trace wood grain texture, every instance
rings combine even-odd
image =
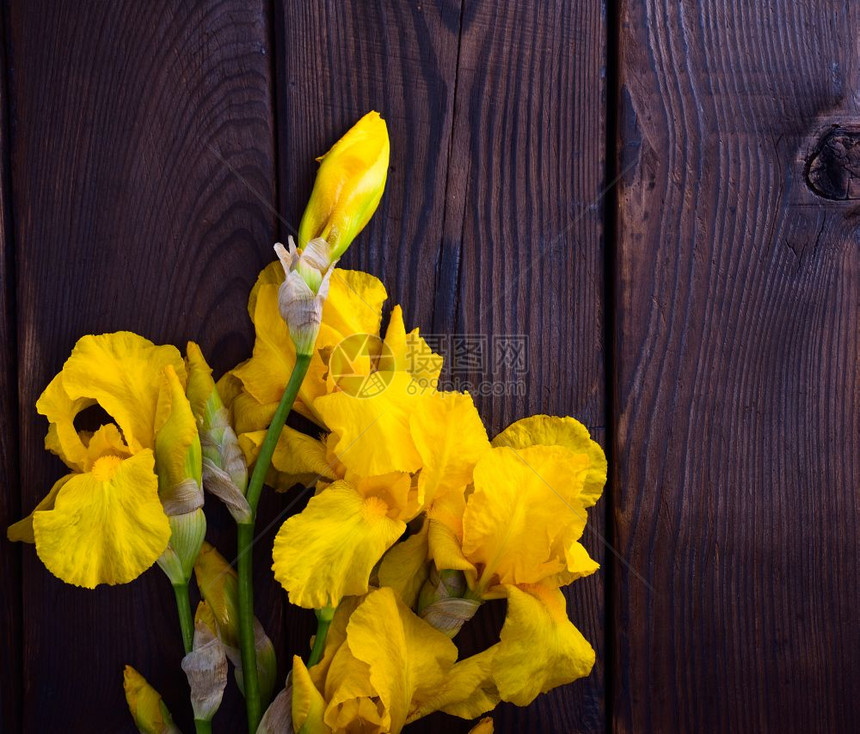
[[[12,67],[14,212],[17,230],[22,508],[28,512],[61,474],[61,463],[44,452],[45,421],[35,413],[34,402],[82,334],[126,329],[182,347],[187,339],[197,339],[219,373],[250,353],[252,331],[244,308],[256,271],[267,261],[275,230],[274,144],[267,6],[262,1],[54,2],[12,0],[9,4]],[[186,681],[179,667],[181,643],[172,594],[167,580],[156,567],[132,585],[88,591],[64,585],[41,566],[32,547],[23,548],[24,675],[23,732],[134,732],[122,692],[122,665],[134,664],[161,692],[184,731],[191,730]],[[283,608],[266,563],[261,565],[259,612],[265,626],[277,637]],[[210,535],[228,556],[235,545],[226,513],[210,512]],[[245,717],[234,699],[218,716],[227,729],[239,730]]]
[[[280,208],[283,215],[282,236],[293,235],[308,200],[317,166],[314,161],[362,115],[375,108],[387,122],[391,143],[391,163],[384,197],[370,224],[341,261],[342,267],[364,269],[382,279],[389,292],[390,302],[402,304],[407,326],[418,326],[425,332],[432,326],[435,275],[439,257],[455,83],[460,4],[454,0],[425,3],[400,2],[396,0],[354,0],[342,1],[284,0],[276,5]]]
[[[463,10],[454,119],[441,258],[437,272],[434,332],[486,337],[489,351],[484,370],[462,370],[455,349],[452,382],[459,388],[495,381],[510,385],[522,378],[523,390],[498,388],[499,394],[477,392],[476,400],[492,435],[519,418],[538,413],[575,416],[588,425],[597,439],[602,441],[605,409],[604,354],[602,343],[604,258],[601,192],[604,172],[605,8],[601,0],[535,3],[466,2]],[[603,572],[568,587],[571,617],[597,650],[598,663],[590,677],[542,696],[528,709],[502,705],[493,716],[499,731],[601,732],[605,729],[603,673]],[[526,374],[495,361],[494,344],[508,336],[527,338]],[[601,564],[607,560],[603,542],[603,502],[591,512],[584,542]],[[476,645],[486,647],[500,628],[505,606],[497,605],[477,633]]]
[[[0,13],[0,84],[0,530],[19,519],[20,511],[17,416],[18,412],[18,368],[17,359],[14,248],[14,228],[11,213],[11,181],[9,165],[7,60],[5,53],[6,24],[4,15]],[[0,730],[12,732],[20,729],[22,649],[21,642],[22,607],[20,565],[22,551],[7,540],[5,532],[0,533],[0,659]]]
[[[807,162],[830,125],[857,122],[860,60],[856,38],[860,10],[852,3],[623,0],[621,20],[619,167],[634,166],[624,178],[619,198],[615,393],[617,408],[615,516],[617,544],[630,566],[617,568],[612,729],[618,732],[763,732],[853,731],[860,716],[857,605],[860,598],[860,336],[860,235],[857,203],[821,199],[806,187]]]

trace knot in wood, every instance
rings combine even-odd
[[[819,196],[832,200],[851,200],[860,199],[860,129],[851,129],[840,126],[833,126],[822,138],[808,162],[807,173],[807,185]]]

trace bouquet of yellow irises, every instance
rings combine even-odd
[[[29,516],[8,529],[9,539],[30,542],[47,569],[64,582],[83,587],[129,583],[157,563],[175,591],[196,731],[209,733],[227,683],[229,665],[246,701],[249,733],[395,732],[435,710],[474,720],[505,700],[524,707],[542,693],[587,675],[595,662],[594,650],[568,618],[561,588],[599,568],[580,543],[590,507],[599,499],[606,480],[606,457],[582,424],[570,417],[535,416],[518,421],[490,440],[470,394],[437,390],[443,362],[416,330],[406,331],[402,310],[395,305],[381,334],[385,287],[369,273],[336,268],[339,259],[373,214],[383,194],[389,159],[386,122],[371,111],[323,156],[311,198],[298,229],[298,242],[274,246],[278,259],[261,271],[247,304],[256,335],[252,356],[215,382],[201,349],[191,341],[182,353],[129,332],[83,336],[35,406],[49,423],[45,446],[69,467]],[[256,510],[264,484],[284,492],[300,485],[316,490],[305,509],[283,522],[271,553],[274,575],[294,605],[316,611],[318,626],[306,659],[295,655],[285,686],[278,692],[275,649],[254,613],[251,571]],[[137,728],[148,734],[178,731],[160,695],[129,665],[123,674],[126,698]],[[461,660],[454,639],[486,600],[506,599],[507,614],[497,642]],[[238,525],[235,568],[206,540],[205,495],[224,502]],[[95,404],[110,418],[94,431],[78,430],[74,419]],[[285,424],[294,409],[313,430],[299,431]],[[201,600],[192,614],[189,587],[194,577]],[[483,718],[472,731],[492,732],[492,720]]]

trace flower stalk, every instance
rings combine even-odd
[[[262,713],[262,706],[257,668],[254,627],[253,590],[253,561],[252,550],[257,506],[277,442],[310,364],[311,354],[298,353],[292,374],[269,427],[257,458],[248,488],[247,498],[251,511],[250,521],[237,524],[237,557],[240,647],[242,661],[249,732],[256,732]]]
[[[317,629],[311,653],[308,662],[308,668],[312,667],[318,663],[321,659],[324,651],[327,634],[334,616],[334,608],[330,607],[325,607],[316,611],[317,621]]]

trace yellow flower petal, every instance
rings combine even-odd
[[[60,490],[75,474],[68,474],[56,481],[47,495],[39,503],[27,517],[15,523],[8,528],[7,533],[7,538],[12,542],[20,542],[35,543],[33,528],[33,517],[35,512],[42,511],[47,511],[53,509],[56,497]]]
[[[595,661],[595,653],[591,646],[567,617],[565,598],[559,589],[540,585],[521,588],[507,586],[508,610],[493,662],[493,675],[502,699],[520,706],[528,706],[539,694],[589,675]]]
[[[537,446],[517,451],[508,447],[490,449],[477,463],[474,473],[475,490],[468,499],[463,519],[463,553],[472,563],[480,566],[482,591],[498,584],[535,583],[564,569],[567,565],[562,550],[559,554],[556,541],[560,536],[569,541],[579,538],[586,524],[587,514],[579,498],[583,477],[569,474],[570,451],[564,448]]]
[[[592,506],[600,497],[607,479],[607,462],[602,448],[591,439],[587,428],[580,422],[570,417],[557,417],[545,415],[538,415],[523,419],[512,424],[496,437],[492,442],[494,447],[503,446],[520,449],[538,445],[549,446],[562,446],[571,450],[576,456],[576,471],[585,472],[582,499],[586,507]]]
[[[440,695],[436,702],[436,708],[446,713],[466,719],[471,719],[494,708],[500,701],[498,690],[492,678],[492,671],[496,648],[491,648],[456,663],[449,672],[444,685],[440,690]]]
[[[369,667],[370,681],[383,707],[390,716],[390,731],[399,732],[407,721],[413,700],[428,696],[443,684],[447,672],[456,660],[457,648],[446,636],[421,619],[405,606],[392,589],[383,588],[370,593],[353,613],[348,624],[346,642],[352,654]]]
[[[327,339],[321,332],[322,341],[318,338],[318,348],[333,346],[337,343],[333,339],[339,340],[354,334],[379,335],[383,304],[387,297],[387,292],[382,282],[374,276],[365,272],[337,268],[332,274],[328,297],[324,305],[322,319],[323,326],[331,330],[332,337]]]
[[[421,408],[410,416],[411,435],[422,461],[423,465],[419,478],[419,499],[425,504],[430,505],[434,498],[449,491],[462,488],[472,482],[472,472],[477,461],[490,447],[486,431],[470,395],[466,394],[437,392],[427,396]]]
[[[388,517],[388,506],[377,497],[365,498],[347,482],[338,481],[311,499],[304,511],[288,519],[280,529],[275,540],[273,555],[275,577],[288,592],[291,603],[307,608],[335,607],[344,596],[364,594],[367,590],[370,572],[385,552],[403,533],[406,524]]]
[[[491,717],[486,717],[470,730],[469,734],[493,734],[494,730],[493,721]]]
[[[83,431],[81,436],[86,446],[86,456],[83,464],[82,471],[90,471],[97,460],[102,457],[109,455],[127,458],[132,452],[125,443],[119,429],[113,424],[105,424],[88,437]]]
[[[334,449],[339,460],[350,470],[364,477],[398,471],[415,472],[421,465],[421,458],[411,437],[409,426],[410,415],[420,409],[424,396],[415,394],[412,379],[407,373],[392,373],[390,384],[379,394],[365,398],[338,392],[318,398],[313,405],[328,428],[337,435],[338,441]]]
[[[299,226],[299,246],[304,248],[310,240],[321,237],[333,247],[332,257],[336,259],[344,252],[357,234],[364,228],[379,204],[385,185],[389,159],[389,142],[386,123],[375,110],[365,115],[319,159],[321,163],[310,199]]]
[[[164,368],[169,365],[173,367],[181,384],[185,384],[185,366],[179,351],[173,346],[157,346],[148,340],[129,331],[109,334],[84,336],[79,340],[63,368],[63,386],[69,398],[76,401],[83,398],[94,399],[115,420],[122,432],[127,444],[133,452],[154,447],[156,409]]]
[[[380,563],[378,571],[379,585],[392,588],[409,608],[415,608],[420,591],[429,574],[428,557],[428,538],[429,522],[425,521],[420,531],[403,541],[396,544],[387,552]]]
[[[370,679],[370,666],[353,655],[348,644],[342,644],[335,653],[325,683],[325,696],[327,703],[323,721],[335,732],[357,732],[375,734],[386,734],[393,731],[390,713],[379,699],[377,693]]]
[[[411,375],[422,388],[436,387],[443,365],[443,358],[434,352],[420,335],[417,327],[407,334],[404,323],[401,306],[395,305],[392,311],[386,331],[384,343],[393,359],[395,370],[405,372]]]
[[[45,448],[57,455],[72,469],[84,472],[87,456],[86,447],[74,425],[74,418],[83,410],[95,404],[96,400],[86,397],[70,398],[64,387],[64,376],[62,372],[54,377],[36,402],[37,412],[48,419],[49,427],[45,442]]]
[[[322,721],[325,710],[325,701],[320,691],[316,688],[304,663],[299,656],[294,656],[291,681],[292,687],[292,722],[294,731],[300,731],[306,734],[328,734],[332,730]]]
[[[91,472],[71,477],[57,493],[53,509],[34,512],[33,525],[37,553],[50,572],[67,583],[92,588],[101,583],[114,584],[126,583],[136,578],[155,562],[167,546],[170,535],[170,527],[158,497],[158,482],[153,470],[153,456],[151,451],[145,450],[125,460],[110,456],[104,457],[96,462]]]
[[[463,535],[463,518],[466,502],[463,490],[449,492],[434,502],[428,513],[428,553],[439,571],[446,570],[463,570],[472,585],[477,575],[475,567],[465,556],[462,549]]]

